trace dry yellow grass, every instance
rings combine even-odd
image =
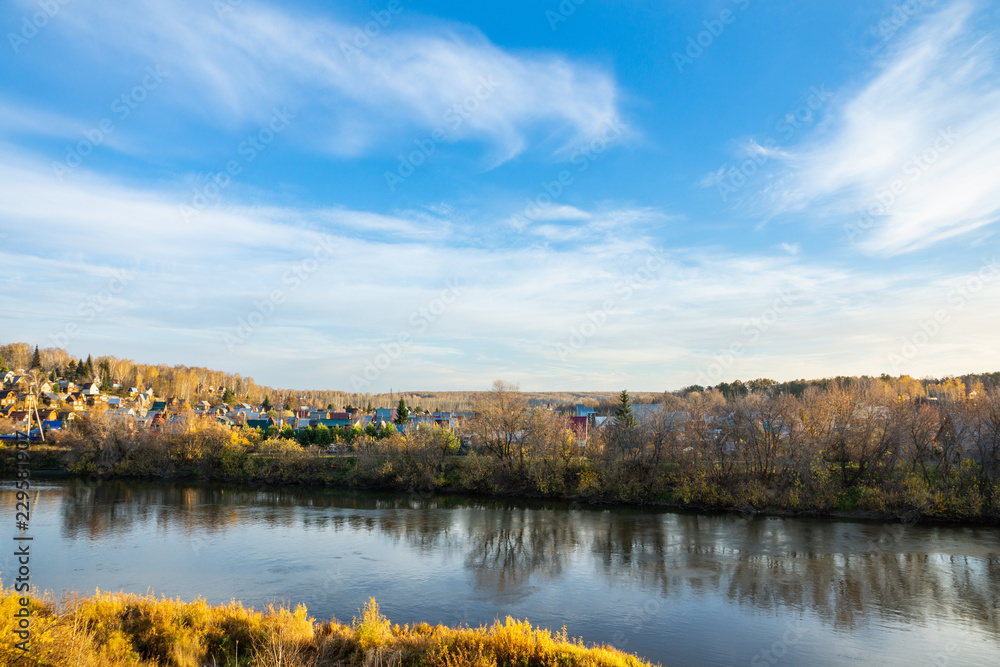
[[[235,602],[214,607],[203,600],[191,602],[120,593],[98,593],[89,597],[71,597],[59,602],[31,599],[32,617],[30,651],[26,654],[15,647],[15,614],[20,607],[19,594],[6,589],[0,593],[0,665],[42,667],[71,665],[83,667],[155,666],[188,667],[313,667],[357,665],[363,667],[499,667],[508,665],[522,667],[642,667],[650,664],[609,647],[585,647],[580,640],[570,640],[564,631],[554,633],[511,618],[488,627],[456,628],[425,624],[396,626],[381,614],[373,598],[350,624],[314,621],[303,605],[293,609],[271,606],[261,613]]]

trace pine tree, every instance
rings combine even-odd
[[[105,392],[110,391],[112,387],[110,364],[106,359],[100,362],[99,366],[101,373],[101,390]]]
[[[409,419],[410,412],[405,403],[405,399],[401,397],[397,409],[397,415],[394,421],[395,424],[401,425],[407,423]]]
[[[615,419],[615,424],[620,427],[627,428],[632,428],[636,426],[636,421],[630,398],[626,389],[621,391],[619,398],[619,405],[616,410]]]
[[[30,368],[41,368],[42,363],[38,346],[36,344],[33,354],[31,362]]]
[[[262,403],[262,407],[265,412],[269,412],[273,406],[270,401],[269,396],[265,395]]]

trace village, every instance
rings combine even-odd
[[[92,415],[100,415],[113,421],[127,423],[138,429],[168,429],[174,432],[187,430],[196,418],[208,418],[234,429],[254,429],[269,437],[277,436],[336,447],[332,442],[335,434],[342,434],[349,443],[362,432],[374,436],[393,430],[408,432],[425,425],[459,431],[462,424],[477,417],[476,410],[450,411],[432,411],[406,407],[403,401],[396,407],[369,407],[340,406],[312,407],[301,402],[294,407],[271,403],[267,396],[259,403],[224,401],[232,396],[224,386],[208,387],[205,392],[219,400],[190,401],[185,398],[156,395],[151,387],[124,387],[121,383],[96,377],[82,382],[63,379],[46,380],[30,371],[18,370],[0,374],[0,438],[41,440],[45,434],[69,428],[74,421]],[[594,407],[577,404],[562,409],[566,427],[572,431],[582,447],[593,431],[610,423],[610,417],[598,415]],[[632,407],[639,422],[648,422],[662,410],[659,404],[637,404]],[[686,413],[668,414],[681,423],[689,417]],[[309,433],[329,433],[327,438],[309,438]]]

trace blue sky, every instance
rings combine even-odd
[[[1000,368],[996,221],[1000,212],[1000,74],[996,64],[1000,6],[987,2],[579,1],[490,3],[417,2],[283,3],[243,0],[188,3],[33,0],[3,3],[0,69],[0,338],[157,363],[199,365],[242,373],[271,386],[371,391],[481,389],[500,377],[531,390],[661,390],[758,377],[785,379],[861,374],[947,375]]]

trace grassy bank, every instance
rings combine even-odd
[[[490,627],[456,628],[424,624],[398,626],[382,616],[373,598],[351,623],[319,622],[309,617],[306,608],[270,607],[263,612],[247,608],[236,602],[215,607],[203,601],[186,602],[120,593],[98,593],[90,597],[68,599],[61,602],[31,599],[31,636],[27,653],[15,647],[16,614],[22,608],[18,593],[6,589],[0,598],[0,664],[39,667],[72,665],[82,667],[152,666],[191,667],[210,665],[233,667],[319,667],[336,665],[453,667],[546,666],[641,667],[650,663],[608,647],[585,647],[580,641],[509,618]]]

